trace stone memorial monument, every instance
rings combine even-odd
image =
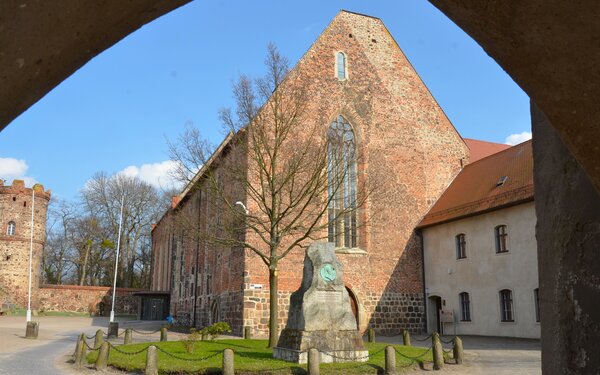
[[[333,244],[324,242],[311,244],[306,251],[302,283],[299,290],[291,294],[288,320],[285,328],[281,333],[277,346],[273,351],[274,358],[300,363],[306,363],[309,349],[315,348],[321,352],[321,363],[359,361],[368,361],[368,351],[364,348],[361,336],[358,331],[355,317],[352,311],[348,293],[343,282],[343,266],[336,257]]]

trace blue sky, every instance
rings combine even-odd
[[[192,123],[214,142],[219,142],[223,135],[218,118],[218,109],[232,106],[231,83],[242,73],[257,76],[262,74],[267,43],[274,42],[293,65],[301,57],[341,8],[381,18],[445,112],[463,137],[503,143],[513,134],[512,142],[524,140],[530,131],[529,98],[502,69],[469,37],[428,2],[419,0],[389,1],[240,1],[195,1],[145,26],[90,61],[0,132],[0,177],[10,183],[13,178],[25,178],[30,185],[33,181],[42,183],[61,199],[74,199],[87,180],[97,171],[112,173],[124,171],[161,186],[168,185],[167,137],[173,139],[184,130],[186,123]]]

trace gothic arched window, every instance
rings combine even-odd
[[[347,79],[346,64],[346,55],[342,52],[338,52],[336,56],[337,77],[339,80],[343,80]]]
[[[328,241],[335,243],[335,247],[357,248],[357,179],[356,156],[355,138],[353,130],[349,123],[341,115],[329,126],[328,136]]]

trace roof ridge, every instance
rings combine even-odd
[[[363,13],[352,11],[346,9],[342,9],[341,8],[340,13],[343,12],[356,15],[367,17],[379,20],[381,20],[381,18],[373,16]]]
[[[463,169],[476,164],[486,159],[493,157],[497,157],[501,154],[511,151],[516,148],[524,146],[527,143],[532,141],[531,139],[515,145],[509,145],[509,147],[503,150],[493,153],[466,165]]]

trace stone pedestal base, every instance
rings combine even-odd
[[[107,337],[109,339],[118,337],[118,332],[119,326],[118,322],[109,322]]]
[[[279,339],[278,346],[273,349],[273,357],[291,362],[300,363],[307,363],[308,357],[308,350],[312,348],[319,350],[321,363],[362,362],[368,361],[368,351],[364,349],[361,337],[357,330],[339,331],[304,331],[287,328],[282,331]]]
[[[338,350],[336,351],[320,351],[320,363],[332,363],[355,362],[367,362],[369,353],[367,350]],[[308,351],[300,352],[302,351],[285,348],[275,347],[273,350],[273,357],[279,359],[290,362],[293,362],[301,364],[306,364],[308,360]]]
[[[31,339],[37,339],[38,337],[39,326],[38,322],[28,321],[26,327],[26,336],[24,337]]]

